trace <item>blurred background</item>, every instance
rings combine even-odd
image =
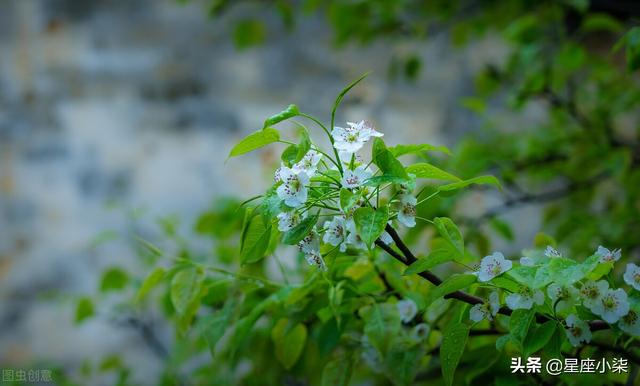
[[[223,196],[236,195],[244,199],[258,194],[271,184],[272,168],[279,162],[276,150],[267,150],[226,162],[228,151],[239,139],[261,127],[264,119],[292,103],[326,121],[334,98],[343,87],[366,71],[373,71],[344,104],[337,121],[370,119],[389,144],[416,142],[454,147],[470,134],[481,138],[486,121],[477,112],[475,75],[489,65],[501,66],[508,59],[508,46],[499,34],[488,32],[462,46],[454,43],[450,26],[430,29],[427,35],[377,39],[363,44],[339,38],[320,12],[300,15],[292,32],[276,12],[255,13],[255,8],[234,5],[212,19],[207,16],[208,2],[164,0],[11,0],[2,3],[0,18],[0,368],[52,363],[78,370],[87,361],[117,352],[132,366],[142,369],[135,376],[142,383],[161,368],[162,343],[172,333],[160,324],[150,326],[116,318],[95,318],[77,327],[74,322],[77,296],[95,293],[104,270],[113,265],[144,273],[145,268],[130,252],[135,234],[153,240],[158,226],[188,234],[199,214]],[[531,245],[542,224],[542,213],[535,199],[500,214],[503,221],[516,224],[510,241],[491,236],[492,246],[511,255]],[[487,105],[482,108],[495,121],[508,121],[511,130],[525,124],[531,126],[548,118],[548,100],[530,102],[516,114]],[[477,190],[458,203],[457,212],[474,219],[505,200],[507,194]],[[195,249],[209,247],[196,237],[185,236]]]

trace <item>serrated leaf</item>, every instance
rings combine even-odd
[[[311,231],[318,220],[318,215],[313,215],[305,218],[297,225],[295,227],[284,233],[282,240],[283,243],[289,245],[295,245],[305,237]]]
[[[189,267],[178,272],[172,277],[170,294],[172,303],[178,314],[184,314],[192,303],[198,296],[200,292],[204,278],[204,274],[203,271],[194,267]]]
[[[419,154],[423,152],[433,151],[437,151],[442,152],[449,155],[451,154],[450,150],[445,146],[438,146],[427,144],[414,144],[402,145],[403,144],[387,148],[395,157],[399,157],[403,155],[410,154]]]
[[[136,297],[136,301],[140,301],[165,277],[165,269],[162,267],[157,267],[146,277],[141,286],[138,292]]]
[[[255,132],[247,136],[234,146],[230,152],[228,158],[238,156],[260,148],[272,143],[279,141],[280,137],[279,132],[272,128],[266,128],[266,129]]]
[[[272,329],[271,336],[275,346],[275,355],[279,362],[288,370],[292,368],[298,360],[305,346],[307,335],[307,329],[305,325],[300,323],[296,324],[293,328],[289,328],[289,319],[280,319]]]
[[[418,178],[424,178],[441,180],[456,181],[456,182],[463,181],[458,177],[453,175],[439,168],[428,163],[419,163],[408,166],[405,171],[414,175]]]
[[[440,186],[437,188],[441,191],[451,191],[463,188],[473,184],[489,185],[493,185],[498,187],[502,189],[501,185],[497,179],[494,176],[487,175],[483,176],[480,176],[465,180]]]
[[[441,248],[433,251],[426,257],[420,258],[409,266],[404,272],[403,275],[417,274],[428,270],[440,264],[453,260],[455,256],[453,254],[450,250],[445,248]]]
[[[445,385],[451,386],[453,384],[454,374],[465,348],[470,327],[463,323],[457,323],[451,323],[446,326],[443,333],[442,343],[440,349],[440,358],[442,363],[441,367]]]
[[[281,112],[270,117],[265,120],[263,127],[264,130],[267,130],[267,128],[276,124],[283,121],[299,115],[300,112],[297,106],[291,103],[286,109]]]
[[[440,235],[453,247],[460,257],[464,256],[464,240],[462,235],[459,229],[451,219],[444,217],[436,217],[433,221]]]
[[[388,221],[389,212],[388,211],[388,207],[385,206],[375,209],[368,207],[359,208],[355,211],[353,216],[358,234],[367,246],[371,246],[383,232]]]

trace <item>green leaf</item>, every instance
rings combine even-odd
[[[369,75],[369,72],[362,74],[358,79],[357,79],[347,86],[340,92],[335,101],[332,108],[331,119],[331,121],[332,127],[335,120],[335,114],[337,109],[345,95],[355,86]]]
[[[523,344],[523,354],[526,358],[537,352],[546,346],[556,329],[557,322],[550,320],[539,326],[531,328],[529,332],[526,336],[525,340]]]
[[[242,139],[238,144],[236,144],[230,152],[228,158],[238,156],[260,148],[272,143],[279,141],[280,137],[279,133],[276,129],[270,128],[266,128],[255,132]]]
[[[178,314],[184,314],[195,300],[196,300],[200,292],[204,278],[204,274],[203,271],[194,267],[189,267],[178,272],[172,277],[170,294],[172,303]]]
[[[146,277],[141,286],[136,296],[136,301],[139,302],[165,277],[165,269],[162,267],[157,267]]]
[[[340,206],[342,210],[346,213],[359,201],[360,195],[356,194],[345,188],[341,188],[340,193]]]
[[[237,22],[235,26],[234,25],[233,37],[235,45],[240,49],[248,48],[249,47],[262,44],[266,37],[266,29],[264,23],[258,20],[247,19]]]
[[[377,349],[380,354],[385,354],[390,346],[391,342],[401,327],[401,323],[400,316],[394,304],[385,303],[379,304],[377,303],[370,306],[367,306],[361,309],[361,314],[365,322],[364,333],[369,339],[373,346]]]
[[[348,386],[352,375],[355,359],[352,352],[348,352],[347,354],[340,356],[329,361],[325,366],[322,372],[321,386]]]
[[[79,299],[76,305],[75,318],[75,323],[79,323],[90,317],[94,315],[94,308],[93,303],[91,299],[87,297],[82,297],[84,298]]]
[[[433,251],[425,258],[420,258],[409,266],[405,271],[403,275],[418,274],[422,272],[427,271],[436,266],[445,262],[453,260],[455,256],[452,251],[446,248],[441,248]]]
[[[448,278],[441,284],[433,288],[429,295],[427,302],[427,305],[430,304],[437,299],[450,293],[460,290],[469,286],[477,281],[477,276],[470,274],[454,274]]]
[[[535,313],[533,309],[528,310],[524,309],[517,309],[511,314],[509,323],[510,331],[511,336],[521,345],[528,333],[530,325],[533,320]]]
[[[619,21],[615,18],[608,14],[604,13],[590,13],[585,16],[581,26],[582,30],[587,32],[600,31],[606,31],[616,33],[620,33],[624,29],[624,25]]]
[[[311,231],[316,224],[318,220],[318,215],[313,215],[305,218],[297,225],[295,227],[284,233],[282,240],[283,243],[289,245],[295,245],[311,232]]]
[[[407,179],[401,177],[389,175],[383,175],[381,176],[375,176],[370,178],[365,181],[364,185],[367,186],[377,187],[378,186],[389,183],[396,184],[402,184],[407,183]]]
[[[505,239],[509,241],[513,241],[514,237],[512,230],[509,224],[499,219],[494,217],[489,221],[489,225],[500,235]]]
[[[463,323],[457,323],[451,323],[446,326],[443,333],[442,343],[440,349],[440,358],[442,363],[441,367],[445,385],[451,386],[453,384],[454,374],[465,348],[470,327]]]
[[[386,147],[383,140],[377,136],[373,141],[372,159],[374,164],[382,171],[384,176],[393,177],[407,182],[411,181],[404,167]]]
[[[101,281],[100,287],[100,291],[105,292],[115,290],[119,290],[125,287],[128,281],[128,276],[126,272],[119,268],[114,267],[107,270],[103,275]]]
[[[483,176],[480,176],[465,180],[440,186],[437,188],[441,191],[451,191],[463,188],[468,186],[472,184],[491,185],[498,186],[501,190],[501,185],[497,179],[494,176],[487,175]]]
[[[250,221],[246,228],[242,238],[240,254],[240,262],[243,264],[254,263],[262,259],[265,255],[269,245],[272,227],[270,223],[266,226],[262,217],[254,216]]]
[[[413,174],[418,178],[423,178],[443,180],[456,181],[463,181],[459,178],[434,166],[428,163],[418,163],[408,166],[405,172]]]
[[[383,232],[388,221],[389,214],[388,207],[385,206],[375,209],[367,207],[358,208],[354,213],[353,217],[355,222],[357,232],[366,245],[370,247]]]
[[[400,386],[407,386],[412,385],[417,373],[421,366],[421,360],[425,355],[424,345],[420,345],[408,348],[398,344],[393,344],[385,357],[385,373],[389,379],[391,379],[394,384]]]
[[[236,303],[233,299],[226,302],[223,308],[210,315],[204,316],[201,325],[202,327],[201,332],[208,344],[212,357],[215,352],[215,348],[217,343],[222,337],[229,326],[231,320],[235,309]]]
[[[451,219],[444,217],[436,217],[433,221],[440,235],[453,247],[460,257],[464,256],[464,240],[462,235],[459,229]]]
[[[289,319],[280,319],[272,329],[271,336],[275,346],[275,355],[279,362],[288,370],[293,367],[301,355],[305,345],[307,336],[307,330],[306,326],[300,323],[296,324],[293,328],[289,328]]]
[[[433,151],[437,151],[442,152],[449,155],[451,154],[450,150],[444,146],[438,146],[427,144],[411,144],[407,145],[398,145],[387,148],[395,157],[399,157],[403,155],[410,154],[419,154],[423,152]]]
[[[626,51],[627,67],[629,71],[634,71],[640,68],[640,27],[637,26],[630,29],[625,36],[626,42]]]

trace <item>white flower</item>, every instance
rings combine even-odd
[[[282,162],[280,166],[275,171],[274,176],[274,180],[276,183],[281,182],[283,181],[282,174],[283,168],[287,168],[286,167]]]
[[[407,299],[396,302],[396,307],[400,315],[400,317],[403,323],[407,323],[411,321],[415,316],[417,312],[417,306],[413,300]]]
[[[385,231],[383,231],[379,238],[384,244],[389,245],[393,244],[394,241],[393,240],[389,233]]]
[[[622,250],[618,249],[611,251],[603,246],[599,246],[595,254],[599,256],[600,256],[599,262],[602,263],[618,261],[620,259],[621,255],[621,251]]]
[[[546,257],[553,258],[558,258],[563,256],[554,248],[550,246],[547,246],[544,253]]]
[[[300,221],[307,215],[301,215],[295,211],[290,211],[288,212],[282,212],[277,215],[278,221],[278,228],[281,232],[285,232],[291,229],[300,223]]]
[[[500,309],[499,298],[498,292],[494,291],[490,294],[488,303],[480,303],[473,306],[470,310],[470,319],[475,322],[479,322],[485,319],[491,321]]]
[[[621,289],[608,289],[602,296],[599,302],[596,302],[591,309],[592,312],[600,316],[604,320],[609,323],[614,323],[629,312],[629,303],[627,299],[627,294]]]
[[[348,128],[334,127],[331,134],[334,140],[334,147],[338,150],[348,153],[354,153],[361,149],[364,144],[372,137],[380,137],[384,135],[376,131],[368,121],[361,121],[357,123],[347,122]]]
[[[553,305],[554,305],[557,312],[562,312],[567,311],[574,305],[576,300],[578,296],[578,291],[575,287],[571,286],[561,286],[552,282],[547,289],[547,293],[550,298]]]
[[[633,263],[627,264],[626,270],[623,276],[624,280],[627,284],[631,286],[635,289],[640,291],[640,267]]]
[[[414,196],[407,194],[403,194],[400,199],[401,207],[398,212],[398,216],[397,218],[399,222],[408,227],[414,227],[416,224],[415,217],[416,219],[416,210],[417,200]]]
[[[592,335],[588,323],[579,319],[576,315],[572,314],[566,318],[567,327],[566,332],[567,336],[571,344],[576,347],[580,345],[582,341],[586,343],[590,342]]]
[[[534,266],[535,264],[534,260],[532,258],[524,256],[525,257],[521,257],[519,261],[522,266]]]
[[[507,304],[512,310],[521,309],[531,309],[534,304],[541,305],[544,303],[544,294],[538,289],[534,290],[528,287],[523,286],[518,293],[513,293],[508,296],[505,300]]]
[[[629,334],[637,337],[640,336],[640,317],[635,310],[630,310],[626,315],[621,318],[618,323],[618,327],[623,331]]]
[[[498,276],[512,268],[512,262],[505,259],[503,254],[500,252],[495,252],[491,255],[485,256],[482,260],[480,264],[480,268],[477,273],[479,281],[486,282]]]
[[[353,170],[346,169],[342,178],[342,186],[349,189],[356,188],[362,185],[366,179],[371,179],[372,173],[363,166],[360,166]]]
[[[354,220],[353,219],[349,219],[345,221],[346,227],[348,232],[347,239],[346,238],[347,243],[353,246],[354,248],[366,250],[368,247],[366,244],[357,233]]]
[[[294,208],[302,206],[307,200],[307,190],[306,186],[309,182],[309,177],[304,171],[295,171],[287,167],[283,166],[279,174],[282,181],[282,185],[278,186],[277,191],[278,197],[284,201],[286,205]]]
[[[319,238],[318,234],[315,229],[313,229],[300,241],[298,243],[299,250],[306,254],[312,252],[319,251]]]
[[[331,221],[327,221],[324,223],[325,233],[323,237],[323,241],[332,245],[333,246],[340,246],[340,251],[343,252],[346,250],[346,235],[347,231],[344,218],[340,216],[335,216]]]
[[[430,328],[428,324],[424,323],[420,323],[418,324],[412,328],[411,333],[411,340],[417,343],[422,341],[428,337],[430,330]]]
[[[315,250],[312,251],[308,252],[307,253],[306,251],[304,255],[305,259],[309,265],[313,265],[317,266],[320,270],[324,271],[328,270],[323,259],[319,251]]]
[[[607,282],[603,280],[597,282],[590,280],[585,282],[580,289],[580,294],[582,299],[582,303],[586,308],[592,309],[600,300],[605,292],[608,290],[609,286]]]
[[[320,161],[322,157],[322,154],[312,149],[310,149],[300,161],[293,165],[292,169],[295,171],[303,171],[310,177],[314,176],[317,170],[317,166]]]
[[[621,249],[610,250],[602,246],[599,246],[595,254],[599,256],[600,256],[600,262],[604,263],[605,262],[609,262],[618,261],[621,257]]]

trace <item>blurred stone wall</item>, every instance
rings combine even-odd
[[[151,384],[143,373],[154,374],[160,364],[137,332],[97,318],[79,327],[73,325],[73,300],[59,294],[93,294],[102,269],[115,263],[136,269],[127,246],[116,242],[97,248],[91,243],[107,229],[127,234],[131,229],[131,210],[143,210],[142,228],[160,215],[179,214],[184,228],[219,195],[238,193],[247,198],[262,191],[269,183],[277,155],[269,150],[224,163],[230,147],[241,137],[260,127],[263,119],[291,103],[326,119],[333,99],[342,87],[365,71],[374,70],[367,81],[357,88],[339,115],[339,121],[367,118],[375,122],[389,143],[413,141],[452,145],[460,135],[479,126],[470,113],[460,107],[458,98],[472,94],[472,73],[483,63],[504,54],[500,45],[489,39],[463,49],[450,47],[446,33],[438,34],[424,42],[382,41],[366,47],[350,46],[336,51],[328,27],[313,16],[299,23],[295,34],[285,33],[278,20],[269,20],[269,38],[265,46],[239,52],[230,41],[229,15],[221,20],[207,20],[202,2],[180,5],[171,0],[11,0],[3,2],[0,12],[0,366],[16,366],[48,357],[74,369],[84,361],[115,351],[145,370],[136,376],[142,384]],[[388,81],[387,71],[390,55],[415,50],[425,63],[417,82]],[[160,340],[171,336],[159,326]],[[471,206],[482,208],[482,201]]]

